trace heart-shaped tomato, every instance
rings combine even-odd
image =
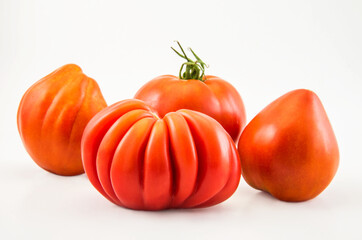
[[[307,90],[301,89],[292,91],[280,97],[265,108],[247,125],[240,138],[238,149],[240,156],[243,176],[247,183],[253,187],[269,193],[280,200],[289,201],[304,201],[315,197],[327,187],[333,178],[337,170],[339,162],[339,152],[337,142],[330,123],[321,102],[314,92]]]
[[[98,112],[107,106],[97,83],[92,79],[83,74],[81,68],[74,64],[69,64],[60,68],[38,81],[27,90],[22,99],[19,106],[17,118],[18,129],[22,140],[26,149],[34,161],[41,167],[48,171],[61,175],[73,175],[80,174],[84,172],[81,159],[80,144],[84,128],[90,119]]]

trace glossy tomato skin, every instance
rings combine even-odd
[[[311,199],[320,194],[331,182],[337,170],[339,162],[339,152],[336,139],[326,113],[317,95],[311,91],[303,89],[298,89],[285,94],[273,102],[260,112],[246,127],[240,139],[238,146],[241,161],[243,176],[247,183],[257,189],[268,192],[275,197],[284,201],[303,201]]]
[[[229,83],[216,76],[207,75],[204,82],[197,80],[183,80],[175,76],[169,75],[163,75],[152,80],[147,83],[136,93],[135,98],[144,101],[152,107],[157,113],[161,117],[165,116],[168,112],[176,111],[180,109],[189,109],[201,112],[210,116],[218,121],[230,135],[236,143],[239,138],[241,133],[246,123],[246,117],[244,105],[241,96],[233,86]]]
[[[172,208],[191,208],[212,206],[225,200],[233,194],[237,187],[241,176],[240,162],[234,142],[218,122],[204,114],[189,110],[182,110],[168,113],[161,119],[142,101],[133,99],[119,102],[112,105],[99,112],[87,125],[82,140],[82,154],[84,168],[89,179],[96,189],[110,201],[123,207],[140,210],[158,210]]]
[[[98,112],[107,105],[96,82],[92,79],[83,74],[81,68],[74,64],[68,64],[56,70],[40,80],[30,87],[23,96],[18,109],[17,118],[18,129],[25,148],[35,162],[41,167],[50,172],[61,175],[76,175],[84,172],[81,159],[80,144],[84,128],[90,119]]]

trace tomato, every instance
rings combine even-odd
[[[196,54],[191,50],[198,61],[194,62],[188,58],[180,45],[179,45],[184,55],[180,54],[175,50],[179,55],[187,60],[182,66],[186,65],[186,72],[181,74],[183,67],[181,67],[180,76],[166,75],[157,77],[147,83],[139,89],[134,98],[142,100],[151,106],[157,113],[161,117],[165,116],[168,112],[176,111],[179,109],[189,109],[201,112],[210,116],[220,123],[230,135],[236,143],[239,138],[241,133],[246,123],[246,117],[244,105],[241,97],[237,90],[229,83],[216,76],[204,75],[204,68],[205,64],[198,58]]]
[[[162,117],[169,112],[181,109],[190,109],[204,113],[212,117],[220,123],[235,141],[237,141],[246,122],[246,116],[243,103],[241,97],[232,85],[225,81],[215,76],[205,76],[206,81],[192,80],[183,80],[178,77],[170,75],[164,75],[156,78],[147,83],[136,93],[135,98],[145,101],[148,104],[156,111],[158,115]]]
[[[240,156],[243,177],[249,185],[257,189],[268,192],[275,197],[284,201],[303,201],[311,199],[320,194],[331,182],[337,170],[339,162],[339,152],[337,142],[332,128],[322,104],[316,94],[309,90],[299,89],[290,92],[280,97],[265,108],[247,125],[240,138],[238,149]]]
[[[83,74],[81,68],[73,64],[68,64],[56,70],[40,80],[30,87],[23,96],[18,109],[17,120],[18,129],[25,148],[35,162],[41,167],[50,172],[61,175],[76,175],[84,172],[81,159],[80,144],[83,131],[87,123],[97,112],[106,107],[106,103],[96,82],[92,79]]]
[[[233,141],[219,123],[207,115],[190,110],[180,110],[168,113],[161,119],[144,101],[132,99],[118,102],[104,109],[94,116],[86,127],[82,140],[82,155],[84,168],[89,179],[94,186],[102,195],[115,204],[131,209],[156,210],[171,208],[185,208],[208,207],[219,203],[230,197],[237,188],[241,175],[239,157]]]

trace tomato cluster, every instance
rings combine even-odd
[[[338,145],[326,113],[317,95],[311,91],[302,89],[292,91],[275,100],[253,118],[246,127],[246,117],[244,105],[239,93],[231,84],[217,77],[203,74],[207,65],[190,49],[197,61],[190,60],[180,45],[181,53],[172,49],[186,61],[181,67],[179,76],[166,75],[155,78],[142,86],[133,99],[123,100],[108,107],[96,82],[82,73],[81,69],[73,63],[63,66],[31,86],[24,95],[18,109],[17,122],[20,135],[26,149],[35,162],[44,169],[59,175],[77,175],[85,171],[91,183],[105,198],[118,205],[131,209],[156,210],[171,208],[190,208],[211,206],[227,200],[237,190],[241,174],[250,186],[269,193],[279,199],[286,201],[303,201],[313,198],[322,192],[332,180],[337,170],[339,161]]]

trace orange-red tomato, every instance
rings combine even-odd
[[[50,172],[61,175],[73,175],[80,174],[84,172],[81,159],[80,144],[84,128],[90,119],[98,112],[107,105],[96,82],[92,79],[83,74],[81,68],[71,63],[60,68],[38,81],[27,90],[20,103],[17,116],[18,129],[22,140],[26,149],[34,161],[41,167]]]
[[[204,77],[204,81],[193,79],[184,80],[172,75],[165,75],[155,78],[147,83],[136,93],[135,98],[144,101],[152,107],[157,113],[161,117],[165,116],[168,112],[176,111],[180,109],[189,109],[201,112],[210,116],[219,122],[230,135],[236,143],[239,138],[241,133],[246,123],[246,116],[243,102],[241,97],[235,88],[229,83],[218,77],[207,75]]]
[[[240,138],[238,149],[240,156],[243,176],[247,183],[253,187],[269,193],[280,200],[289,201],[304,201],[314,198],[324,190],[332,180],[337,170],[339,162],[339,152],[336,139],[326,113],[317,95],[309,90],[300,89],[292,91],[280,97],[265,108],[247,125]]]
[[[241,175],[239,158],[233,141],[219,123],[207,115],[190,110],[183,110],[167,113],[162,119],[141,100],[123,100],[104,109],[94,116],[86,127],[82,140],[82,155],[84,168],[89,179],[96,189],[110,201],[121,206],[132,209],[157,210],[171,208],[184,208],[207,207],[220,203],[230,197],[237,188]]]

